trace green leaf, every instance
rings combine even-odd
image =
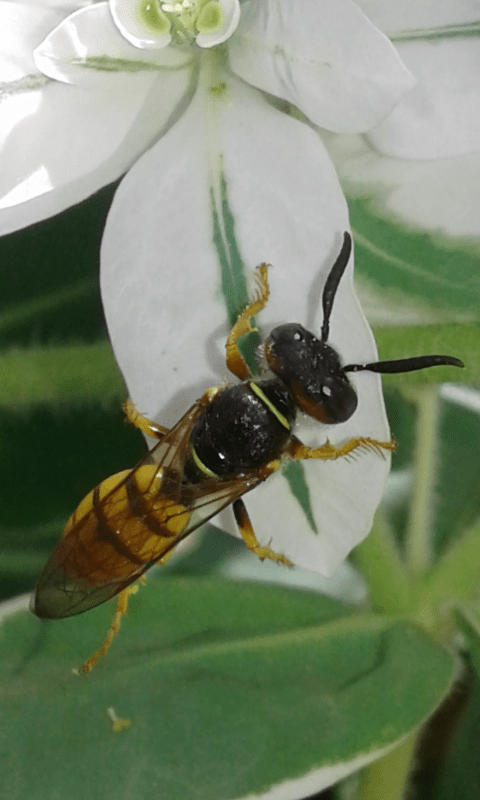
[[[471,243],[461,244],[410,230],[405,225],[377,216],[369,199],[349,199],[349,206],[351,222],[355,243],[356,277],[364,285],[366,293],[376,294],[377,300],[376,316],[383,319],[385,325],[415,324],[415,316],[417,322],[439,323],[477,321],[480,317],[480,283],[478,279],[478,249]]]
[[[68,518],[83,497],[105,477],[127,467],[133,467],[147,451],[144,439],[133,426],[127,425],[119,402],[106,403],[96,402],[72,404],[61,402],[5,408],[0,407],[0,462],[4,465],[0,498],[0,598],[29,590],[33,586],[50,551],[59,538]]]
[[[426,603],[433,604],[451,603],[452,600],[470,600],[477,594],[480,583],[480,525],[478,524],[471,529],[463,533],[441,557],[430,574],[425,580],[422,590],[422,595]]]
[[[455,669],[455,660],[414,625],[380,616],[353,614],[341,603],[305,592],[207,579],[165,579],[153,581],[133,599],[131,613],[107,658],[85,679],[70,674],[102,641],[112,609],[104,606],[78,618],[43,623],[23,612],[5,621],[0,632],[1,708],[5,749],[0,761],[3,789],[10,800],[50,797],[151,798],[166,800],[226,800],[264,793],[274,785],[359,757],[372,757],[423,722],[450,689]],[[114,734],[106,711],[113,707],[118,717],[131,720],[130,728]]]
[[[480,515],[480,415],[476,409],[454,401],[456,396],[444,395],[451,387],[446,387],[440,407],[437,460],[437,477],[435,489],[435,548],[443,552],[448,544],[457,541],[467,529],[476,523]],[[480,395],[472,391],[467,392],[473,403],[480,404]]]
[[[20,300],[10,305],[0,313],[0,332],[2,336],[29,324],[35,324],[42,315],[47,315],[80,300],[85,296],[93,295],[97,283],[90,277],[82,280],[72,281],[63,287],[49,291],[45,291],[38,296],[24,301]],[[93,298],[89,297],[89,303]]]
[[[446,239],[413,231],[395,221],[382,218],[369,200],[350,198],[349,203],[351,222],[355,243],[356,281],[362,303],[369,319],[373,325],[380,358],[385,360],[432,353],[454,355],[465,362],[465,370],[448,367],[438,367],[417,372],[382,377],[386,386],[450,381],[470,383],[480,381],[480,283],[478,279],[478,249],[471,243],[450,242]]]
[[[380,328],[375,327],[374,332],[380,358],[385,360],[427,354],[440,354],[453,356],[461,359],[465,365],[465,369],[449,366],[434,367],[414,372],[383,376],[382,380],[386,386],[392,385],[398,387],[405,385],[447,382],[464,383],[480,382],[480,324],[452,325],[435,325],[431,324]]]
[[[0,239],[0,270],[3,278],[0,306],[0,459],[3,466],[0,499],[0,597],[6,597],[31,588],[50,549],[59,537],[65,521],[83,495],[110,472],[135,464],[145,448],[139,434],[123,424],[120,402],[124,397],[124,385],[105,337],[105,324],[98,286],[99,249],[105,220],[115,187],[109,186],[84,202],[48,220]],[[21,84],[2,91],[38,88],[33,75]]]
[[[432,746],[430,763],[426,765],[424,780],[418,788],[417,796],[423,800],[477,800],[480,796],[480,760],[478,756],[478,744],[480,740],[480,679],[472,673],[467,674],[466,679],[459,685],[456,695],[452,697],[453,710],[448,708],[436,741],[432,742]],[[442,740],[447,738],[448,749],[445,753]],[[455,714],[455,704],[459,713]]]
[[[123,380],[114,359],[110,345],[106,340],[89,345],[85,344],[44,347],[33,347],[29,349],[13,349],[0,354],[0,370],[2,377],[0,384],[0,406],[16,409],[38,403],[51,403],[68,404],[96,400],[100,397],[104,400],[117,399],[119,404],[126,394]]]
[[[376,610],[388,613],[398,614],[408,610],[410,599],[409,577],[392,532],[384,515],[379,510],[376,515],[371,532],[360,545],[355,548],[351,555],[352,562],[358,567],[368,584],[371,603]]]
[[[0,345],[4,347],[23,346],[71,342],[93,342],[105,335],[105,323],[98,286],[99,254],[104,225],[115,187],[110,185],[87,200],[54,217],[15,233],[0,238],[0,272],[2,276],[2,292],[0,298]]]

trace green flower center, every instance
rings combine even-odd
[[[170,2],[162,0],[141,0],[138,9],[139,17],[143,26],[156,36],[171,34],[173,43],[182,44],[192,42],[198,34],[214,34],[221,31],[224,23],[224,10],[221,4],[215,0],[181,0],[181,2]]]

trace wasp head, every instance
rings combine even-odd
[[[357,406],[357,396],[342,368],[339,357],[334,349],[298,324],[285,324],[274,329],[265,343],[265,355],[270,369],[287,384],[299,408],[313,418],[325,423],[338,423],[350,419]]]
[[[345,232],[340,252],[327,278],[322,296],[323,320],[320,339],[298,324],[286,324],[276,327],[265,342],[264,349],[267,362],[273,373],[283,380],[291,392],[298,407],[310,416],[319,421],[332,424],[344,422],[352,416],[358,405],[357,395],[347,376],[348,372],[369,371],[379,373],[393,373],[413,371],[439,365],[463,366],[462,362],[454,357],[439,355],[420,356],[411,358],[342,366],[339,355],[328,343],[330,318],[337,289],[349,261],[352,245],[350,234]]]

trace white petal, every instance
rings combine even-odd
[[[428,232],[433,236],[462,237],[466,240],[480,236],[480,216],[478,212],[480,197],[480,152],[455,158],[420,161],[392,159],[378,154],[370,148],[363,137],[332,136],[327,137],[328,147],[337,167],[344,187],[351,197],[370,198],[376,214],[382,216],[391,221],[392,217],[413,230]],[[398,299],[398,309],[401,316],[397,320],[397,324],[410,324],[419,322],[413,309],[403,307]],[[378,305],[368,317],[384,324],[391,324],[391,318],[387,321],[378,317],[382,310]],[[424,310],[424,323],[427,318],[428,306]],[[446,313],[438,309],[438,314]]]
[[[140,18],[139,11],[141,4],[138,0],[111,0],[110,5],[112,15],[116,25],[123,36],[134,46],[141,49],[147,49],[160,50],[168,46],[171,41],[171,35],[167,32],[159,32],[149,28],[145,24]]]
[[[219,4],[223,7],[224,13],[224,24],[222,28],[218,33],[212,34],[198,34],[196,38],[197,45],[203,48],[209,48],[221,43],[229,39],[238,26],[240,15],[240,7],[239,0],[219,0]]]
[[[101,2],[76,11],[60,23],[36,49],[34,55],[37,68],[44,74],[56,80],[94,88],[109,88],[119,91],[141,92],[147,78],[147,85],[153,83],[156,73],[164,68],[181,68],[192,59],[188,53],[172,49],[142,52],[123,37],[114,22],[107,2]]]
[[[44,10],[48,8],[49,10],[59,12],[63,18],[81,7],[92,5],[92,0],[12,0],[18,6],[23,6],[30,10],[42,8]]]
[[[132,93],[95,91],[53,82],[35,91],[13,91],[0,105],[0,155],[2,166],[0,173],[0,233],[4,234],[53,215],[82,200],[119,177],[164,130],[188,91],[191,76],[189,70],[169,72],[165,75],[148,74],[137,94]]]
[[[297,106],[312,122],[329,130],[341,132],[358,132],[367,130],[384,118],[415,84],[413,78],[403,65],[391,43],[364,15],[351,0],[267,0],[260,3],[248,0],[243,5],[239,27],[229,44],[229,56],[232,69],[246,81]]]
[[[31,6],[27,4],[8,2],[0,2],[0,83],[2,87],[0,96],[2,100],[11,93],[7,85],[16,81],[20,82],[28,76],[32,82],[34,75],[38,72],[33,59],[33,50],[38,45],[51,29],[57,25],[62,18],[62,14],[40,6]],[[44,83],[40,75],[39,81]]]
[[[316,135],[306,126],[271,108],[258,93],[224,75],[213,93],[210,85],[200,90],[183,117],[156,146],[140,160],[121,184],[110,212],[102,247],[102,292],[112,343],[131,395],[139,410],[171,426],[206,388],[228,379],[223,346],[229,329],[221,296],[222,276],[212,233],[212,197],[219,212],[221,207],[220,166],[225,178],[228,204],[234,215],[235,237],[251,280],[254,265],[266,260],[273,264],[270,275],[271,297],[259,320],[262,334],[281,321],[300,321],[318,329],[321,317],[318,308],[322,286],[348,224],[346,207],[334,172]],[[311,569],[330,574],[349,549],[366,534],[388,470],[388,461],[375,456],[336,464],[305,464],[318,531],[315,535],[289,491],[283,476],[276,475],[247,498],[259,539]],[[331,338],[346,359],[375,358],[372,336],[353,295],[350,265],[332,315]],[[362,374],[360,407],[350,424],[327,427],[330,441],[340,441],[353,434],[389,438],[377,376]],[[327,428],[317,426],[310,440],[325,441]]]
[[[480,150],[480,42],[478,38],[456,38],[431,41],[412,41],[399,44],[399,50],[404,60],[418,80],[417,85],[410,95],[401,102],[387,119],[368,134],[369,141],[383,154],[396,158],[423,159],[446,158]]]

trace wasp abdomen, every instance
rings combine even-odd
[[[58,555],[68,576],[97,583],[129,575],[133,567],[143,565],[159,559],[172,540],[180,535],[190,519],[190,511],[162,491],[162,476],[155,465],[144,465],[134,472],[127,470],[110,477],[85,497],[66,525],[64,537],[59,546],[64,552]],[[72,544],[73,535],[76,541]]]

